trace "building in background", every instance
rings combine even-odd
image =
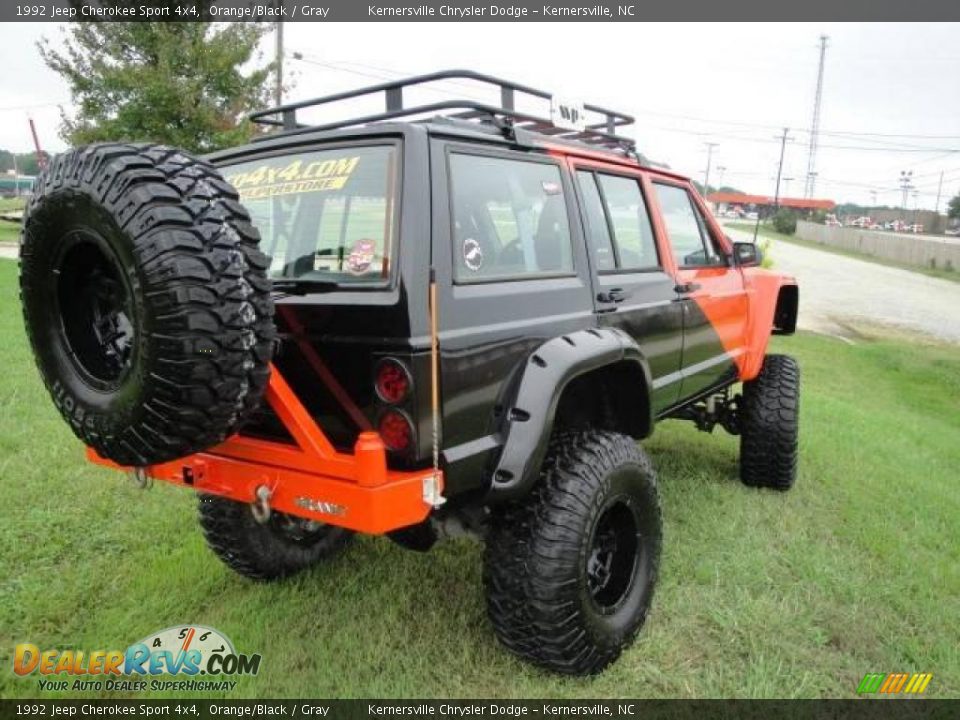
[[[0,176],[0,197],[10,197],[31,195],[35,180],[35,176],[23,175],[18,175],[12,170]]]
[[[836,203],[828,199],[780,198],[777,202],[773,196],[752,195],[743,193],[727,192],[715,192],[707,195],[706,199],[716,216],[737,217],[743,217],[750,213],[758,213],[763,218],[773,214],[776,206],[790,208],[806,216],[816,211],[831,212],[836,208]]]

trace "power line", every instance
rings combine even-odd
[[[920,153],[941,152],[947,155],[951,154],[960,153],[960,148],[923,148],[919,146],[892,147],[878,147],[851,145],[818,144],[818,148],[836,150],[846,150],[870,152],[901,153]],[[664,132],[684,134],[702,137],[715,137],[746,142],[763,143],[771,144],[777,140],[761,137],[748,137],[713,131],[701,131],[670,127],[643,125],[638,125],[639,129],[650,129]]]
[[[663,112],[648,110],[637,110],[634,114],[686,120],[713,125],[726,125],[764,130],[777,129],[783,126],[771,124],[720,119],[713,117],[709,118],[687,114]],[[894,133],[883,133],[867,131],[837,130],[828,130],[820,129],[819,134],[832,136],[856,138],[873,138],[933,139],[937,140],[952,139],[960,139],[960,135],[952,135],[909,133],[900,134]],[[795,129],[794,132],[808,134],[810,130],[802,129]]]
[[[58,107],[67,103],[63,102],[48,102],[46,103],[29,104],[25,105],[15,106],[0,107],[0,112],[9,111],[18,111],[36,109],[50,107]]]

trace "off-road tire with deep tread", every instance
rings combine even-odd
[[[237,194],[212,165],[173,148],[158,145],[113,143],[86,146],[55,157],[40,175],[25,213],[20,253],[20,288],[27,333],[42,377],[59,410],[79,438],[103,456],[124,465],[140,466],[170,460],[209,448],[233,433],[259,404],[266,385],[275,334],[267,258],[258,248],[259,236]],[[64,243],[89,242],[119,270],[114,279],[130,305],[130,340],[124,356],[130,359],[116,388],[93,387],[80,370],[63,329],[63,309],[73,301],[57,279],[64,259]]]
[[[200,495],[199,500],[199,520],[208,545],[225,564],[240,575],[259,581],[270,581],[290,576],[340,552],[352,538],[352,531],[331,525],[321,524],[299,541],[292,538],[281,530],[281,525],[292,518],[274,512],[268,521],[262,524],[254,518],[250,505],[211,495]]]
[[[615,433],[591,430],[559,432],[552,440],[537,483],[527,500],[492,508],[484,561],[484,580],[489,618],[501,642],[517,655],[551,670],[576,676],[597,673],[614,661],[636,636],[648,613],[658,573],[662,538],[660,505],[654,468],[644,451],[629,437]],[[607,504],[625,494],[642,510],[644,560],[637,565],[620,609],[605,616],[592,603],[586,584],[585,568],[592,535]]]
[[[741,423],[740,466],[742,482],[751,487],[763,487],[786,491],[794,485],[797,474],[800,385],[800,370],[796,360],[789,356],[772,354],[766,356],[760,373],[755,379],[744,383],[739,410]]]

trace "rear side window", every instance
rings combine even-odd
[[[597,174],[609,215],[618,254],[618,267],[625,270],[648,269],[657,267],[659,263],[653,232],[646,206],[639,185],[639,180],[617,176]]]
[[[573,269],[572,250],[566,203],[558,165],[547,163],[454,153],[449,157],[450,168],[454,277],[457,282],[464,283],[501,279],[518,279],[541,275],[570,274]]]
[[[654,235],[648,212],[638,180],[631,178],[587,171],[579,171],[577,175],[584,199],[584,210],[588,226],[588,236],[593,247],[598,271],[622,270],[626,271],[659,268],[659,262]]]
[[[261,249],[271,256],[271,277],[334,282],[341,284],[382,282],[388,278],[395,242],[393,237],[397,170],[397,148],[393,146],[359,146],[333,149],[262,159],[225,167],[223,171],[226,178],[237,190],[261,235]]]
[[[707,230],[705,221],[693,203],[687,190],[676,186],[657,183],[655,187],[672,248],[678,267],[698,267],[724,265],[725,261],[717,251]]]
[[[598,271],[611,271],[616,269],[616,259],[610,235],[602,199],[597,186],[594,173],[580,170],[577,174],[579,184],[584,198],[584,212],[588,227],[588,241],[592,247],[593,253]]]

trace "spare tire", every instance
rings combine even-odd
[[[235,191],[210,164],[170,147],[138,144],[102,144],[80,148],[54,158],[38,178],[24,217],[20,254],[20,289],[26,328],[38,368],[55,403],[78,437],[102,456],[124,465],[144,466],[178,458],[214,446],[235,431],[260,401],[267,382],[275,332],[266,257],[258,248],[259,237]]]

